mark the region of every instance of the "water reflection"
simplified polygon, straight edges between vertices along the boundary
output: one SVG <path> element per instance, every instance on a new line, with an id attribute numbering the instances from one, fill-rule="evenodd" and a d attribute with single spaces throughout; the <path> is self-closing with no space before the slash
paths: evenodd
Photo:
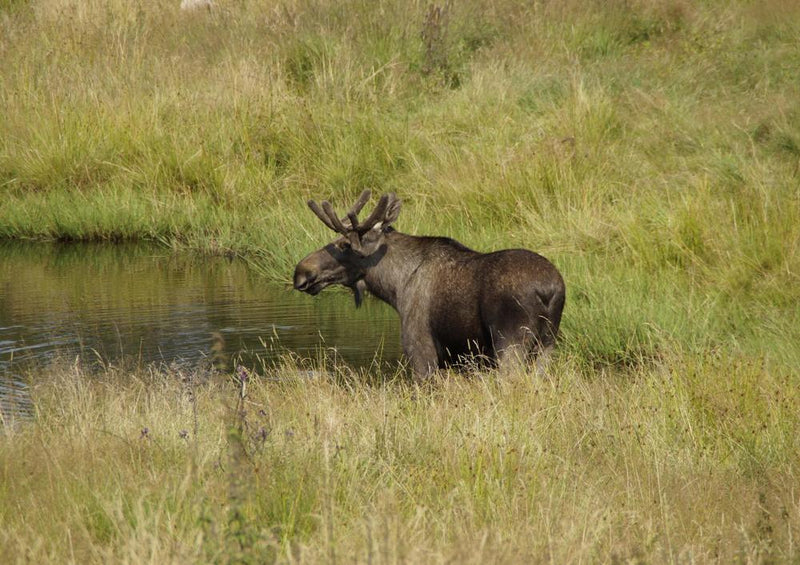
<path id="1" fill-rule="evenodd" d="M 398 320 L 392 309 L 375 300 L 369 300 L 357 311 L 349 294 L 327 291 L 315 299 L 292 291 L 288 286 L 270 284 L 250 271 L 243 262 L 216 257 L 202 258 L 175 255 L 161 249 L 134 245 L 59 245 L 0 243 L 0 376 L 4 386 L 12 387 L 14 370 L 22 363 L 43 363 L 57 356 L 81 356 L 86 360 L 118 361 L 123 358 L 140 363 L 163 362 L 199 363 L 209 357 L 214 333 L 224 338 L 224 356 L 251 365 L 271 361 L 288 350 L 306 358 L 317 355 L 320 347 L 335 348 L 340 359 L 356 367 L 370 365 L 379 350 L 385 363 L 395 363 L 399 355 Z"/>
<path id="2" fill-rule="evenodd" d="M 0 376 L 0 430 L 14 427 L 18 422 L 27 420 L 31 418 L 33 414 L 33 406 L 30 397 L 27 385 L 12 377 L 13 376 Z"/>

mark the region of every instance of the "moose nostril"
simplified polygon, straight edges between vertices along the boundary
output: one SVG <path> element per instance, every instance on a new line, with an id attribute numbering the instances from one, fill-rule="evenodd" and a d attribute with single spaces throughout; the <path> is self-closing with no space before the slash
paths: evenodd
<path id="1" fill-rule="evenodd" d="M 294 281 L 294 288 L 301 291 L 305 290 L 314 282 L 315 278 L 313 274 L 308 274 L 299 272 L 295 274 Z"/>

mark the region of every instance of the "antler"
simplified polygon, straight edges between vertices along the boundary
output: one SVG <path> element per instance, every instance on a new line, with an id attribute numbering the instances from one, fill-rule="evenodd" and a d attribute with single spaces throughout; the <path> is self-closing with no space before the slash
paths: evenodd
<path id="1" fill-rule="evenodd" d="M 355 231 L 361 234 L 373 227 L 375 222 L 369 225 L 369 221 L 361 226 L 358 222 L 357 216 L 371 196 L 371 190 L 364 190 L 344 218 L 339 218 L 329 201 L 322 201 L 321 206 L 312 200 L 307 201 L 308 206 L 328 228 L 338 233 L 345 234 L 351 231 Z M 350 226 L 345 225 L 343 221 L 346 218 L 350 220 Z M 383 197 L 378 206 L 380 209 L 383 202 Z M 374 211 L 370 219 L 375 215 Z M 363 228 L 368 225 L 367 229 Z"/>
<path id="2" fill-rule="evenodd" d="M 367 219 L 362 224 L 358 224 L 356 217 L 353 215 L 348 214 L 349 217 L 354 230 L 360 234 L 364 234 L 370 230 L 380 221 L 384 219 L 385 213 L 389 204 L 390 200 L 394 198 L 394 193 L 390 194 L 386 194 L 381 197 L 376 207 Z"/>
<path id="3" fill-rule="evenodd" d="M 340 232 L 339 231 L 329 218 L 323 209 L 314 201 L 310 199 L 307 203 L 309 207 L 322 222 L 330 229 L 336 232 Z M 327 203 L 328 202 L 323 202 L 323 205 Z"/>
<path id="4" fill-rule="evenodd" d="M 330 202 L 326 200 L 322 202 L 323 209 L 334 227 L 334 231 L 343 234 L 347 233 L 349 230 L 344 225 L 335 212 Z"/>
<path id="5" fill-rule="evenodd" d="M 361 210 L 369 199 L 371 195 L 371 191 L 369 189 L 365 189 L 361 194 L 355 203 L 348 212 L 347 215 L 349 218 L 351 215 L 357 215 Z"/>
<path id="6" fill-rule="evenodd" d="M 382 196 L 374 210 L 362 224 L 358 222 L 357 216 L 371 196 L 371 190 L 364 190 L 346 215 L 350 225 L 348 226 L 343 222 L 344 218 L 339 218 L 329 201 L 322 201 L 321 206 L 312 200 L 308 200 L 308 206 L 328 228 L 340 234 L 359 237 L 375 227 L 378 223 L 383 221 L 399 207 L 399 202 L 394 193 L 389 193 Z"/>

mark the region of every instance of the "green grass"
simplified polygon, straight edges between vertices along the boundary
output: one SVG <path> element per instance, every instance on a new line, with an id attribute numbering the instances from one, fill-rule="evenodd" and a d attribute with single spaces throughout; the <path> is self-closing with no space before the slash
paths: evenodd
<path id="1" fill-rule="evenodd" d="M 746 3 L 642 2 L 520 7 L 517 3 L 458 3 L 433 20 L 427 6 L 397 2 L 293 2 L 276 7 L 259 2 L 221 3 L 212 12 L 182 13 L 171 3 L 15 2 L 4 4 L 0 38 L 0 191 L 0 238 L 66 240 L 152 240 L 169 247 L 243 256 L 269 279 L 288 281 L 295 261 L 331 237 L 304 205 L 306 198 L 328 198 L 344 207 L 365 187 L 397 191 L 405 204 L 398 228 L 413 233 L 450 235 L 482 251 L 518 245 L 544 253 L 563 270 L 570 292 L 565 329 L 590 357 L 614 362 L 659 348 L 665 339 L 701 349 L 735 340 L 735 346 L 797 364 L 800 251 L 800 117 L 798 84 L 800 12 L 789 2 L 772 2 L 763 10 Z"/>
<path id="2" fill-rule="evenodd" d="M 295 261 L 331 237 L 304 202 L 327 197 L 343 208 L 364 188 L 397 192 L 405 204 L 397 228 L 410 233 L 449 235 L 478 250 L 529 247 L 552 259 L 567 280 L 568 298 L 554 379 L 512 385 L 456 378 L 420 395 L 404 383 L 361 390 L 375 375 L 345 387 L 320 381 L 263 387 L 261 400 L 286 394 L 325 421 L 339 414 L 334 435 L 314 439 L 297 405 L 275 414 L 275 429 L 304 428 L 309 435 L 284 455 L 262 455 L 260 497 L 246 508 L 262 541 L 286 560 L 511 561 L 797 561 L 797 501 L 789 487 L 798 470 L 792 444 L 797 421 L 781 402 L 799 388 L 800 332 L 800 9 L 790 0 L 762 2 L 673 1 L 455 2 L 436 17 L 424 2 L 219 1 L 213 10 L 182 14 L 176 2 L 0 1 L 0 237 L 24 240 L 149 240 L 179 250 L 240 255 L 268 279 L 288 281 Z M 230 553 L 197 540 L 205 515 L 218 525 L 227 482 L 207 461 L 189 472 L 182 442 L 171 435 L 165 452 L 151 448 L 147 459 L 110 459 L 130 444 L 142 449 L 132 417 L 117 413 L 127 442 L 62 425 L 86 445 L 52 455 L 59 443 L 43 424 L 5 438 L 3 463 L 9 481 L 33 481 L 31 489 L 6 490 L 6 496 L 28 492 L 19 521 L 2 543 L 11 556 L 70 560 L 65 530 L 80 538 L 75 560 L 143 559 L 149 547 L 160 560 L 187 561 Z M 71 472 L 73 462 L 106 456 L 98 446 L 113 447 L 108 460 L 118 466 L 93 500 L 91 481 Z M 220 413 L 212 412 L 201 453 L 212 459 L 226 449 Z M 141 403 L 153 393 L 113 385 L 95 401 Z M 371 444 L 386 433 L 387 413 L 399 418 L 385 453 Z M 34 451 L 41 478 L 27 474 L 19 445 Z M 502 441 L 517 442 L 513 457 L 497 446 Z M 524 445 L 525 465 L 512 466 Z M 211 386 L 209 404 L 224 394 Z"/>

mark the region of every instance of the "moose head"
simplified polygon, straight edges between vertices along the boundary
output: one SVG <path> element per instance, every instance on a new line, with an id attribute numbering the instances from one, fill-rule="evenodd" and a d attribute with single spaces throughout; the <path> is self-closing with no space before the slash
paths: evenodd
<path id="1" fill-rule="evenodd" d="M 385 252 L 385 236 L 392 229 L 391 225 L 397 218 L 400 212 L 401 202 L 394 193 L 385 194 L 380 199 L 376 207 L 362 223 L 356 218 L 371 196 L 371 190 L 364 190 L 345 216 L 340 218 L 326 199 L 320 204 L 312 200 L 308 200 L 308 206 L 327 227 L 341 236 L 303 259 L 296 266 L 294 277 L 294 288 L 315 296 L 326 287 L 333 284 L 343 284 L 354 291 L 356 306 L 360 306 L 365 288 L 363 280 L 368 268 L 378 263 Z"/>

